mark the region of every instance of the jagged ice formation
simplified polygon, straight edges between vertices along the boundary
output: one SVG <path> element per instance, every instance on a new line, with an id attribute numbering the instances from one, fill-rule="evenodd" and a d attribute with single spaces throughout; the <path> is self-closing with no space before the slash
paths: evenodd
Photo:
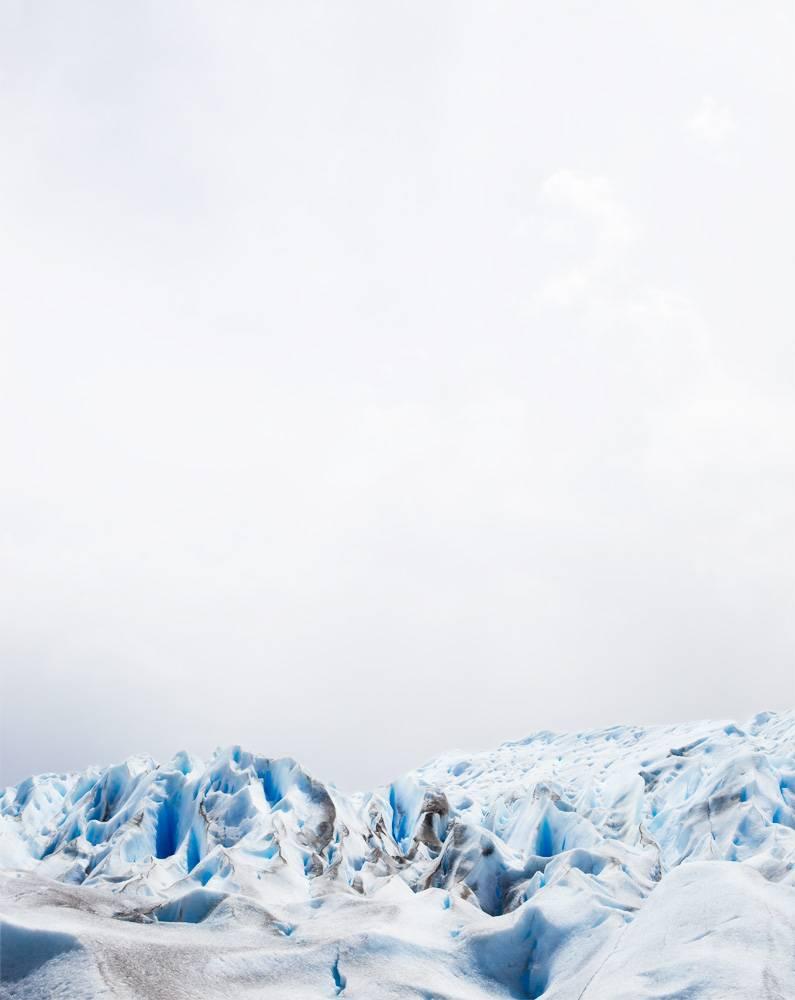
<path id="1" fill-rule="evenodd" d="M 292 760 L 265 758 L 234 746 L 205 763 L 183 752 L 163 766 L 144 756 L 78 774 L 36 776 L 0 793 L 1 985 L 6 997 L 236 998 L 321 996 L 446 998 L 529 997 L 550 1000 L 639 1000 L 643 998 L 795 998 L 795 715 L 762 713 L 747 724 L 707 723 L 652 728 L 620 727 L 568 736 L 544 732 L 486 753 L 445 755 L 374 793 L 346 796 L 314 779 Z"/>

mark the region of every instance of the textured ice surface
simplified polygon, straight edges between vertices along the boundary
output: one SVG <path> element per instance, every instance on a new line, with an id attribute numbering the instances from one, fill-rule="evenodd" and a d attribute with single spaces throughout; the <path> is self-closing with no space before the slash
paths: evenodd
<path id="1" fill-rule="evenodd" d="M 182 753 L 163 766 L 144 756 L 80 774 L 38 776 L 0 793 L 0 964 L 4 997 L 350 997 L 479 998 L 504 996 L 572 1000 L 639 1000 L 643 998 L 795 998 L 795 715 L 764 714 L 744 725 L 707 723 L 645 729 L 624 727 L 572 735 L 541 733 L 486 753 L 445 755 L 376 792 L 347 797 L 313 779 L 292 760 L 274 760 L 231 747 L 205 763 Z"/>

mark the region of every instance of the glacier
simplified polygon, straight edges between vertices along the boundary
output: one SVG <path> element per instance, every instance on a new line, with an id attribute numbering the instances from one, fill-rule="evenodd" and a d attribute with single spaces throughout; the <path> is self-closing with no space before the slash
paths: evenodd
<path id="1" fill-rule="evenodd" d="M 38 775 L 0 792 L 0 990 L 8 998 L 369 998 L 436 1000 L 518 997 L 552 1000 L 735 1000 L 795 998 L 795 713 L 761 713 L 746 723 L 704 722 L 673 726 L 619 727 L 573 734 L 542 732 L 487 752 L 446 754 L 374 792 L 347 795 L 313 777 L 292 759 L 273 759 L 231 746 L 205 762 L 183 751 L 162 765 L 146 755 L 80 773 Z"/>

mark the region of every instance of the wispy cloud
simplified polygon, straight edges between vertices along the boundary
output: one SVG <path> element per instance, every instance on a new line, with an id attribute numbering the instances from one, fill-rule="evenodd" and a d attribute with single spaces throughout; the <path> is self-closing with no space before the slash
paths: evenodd
<path id="1" fill-rule="evenodd" d="M 598 227 L 600 241 L 623 245 L 631 242 L 636 238 L 637 228 L 631 214 L 614 194 L 607 179 L 600 176 L 594 176 L 568 169 L 559 169 L 547 178 L 541 186 L 540 199 L 544 204 L 568 206 L 591 218 Z"/>
<path id="2" fill-rule="evenodd" d="M 696 110 L 687 121 L 687 129 L 707 143 L 714 145 L 719 145 L 725 142 L 736 130 L 736 124 L 732 111 L 728 106 L 720 104 L 715 98 L 705 94 Z"/>
<path id="3" fill-rule="evenodd" d="M 630 211 L 615 194 L 607 178 L 567 169 L 560 169 L 551 174 L 542 184 L 539 193 L 539 203 L 549 211 L 573 213 L 580 222 L 584 222 L 592 227 L 595 246 L 590 256 L 573 264 L 547 281 L 541 293 L 541 298 L 560 305 L 572 305 L 584 299 L 596 285 L 602 282 L 607 272 L 613 271 L 627 248 L 635 243 L 639 236 L 639 228 Z"/>

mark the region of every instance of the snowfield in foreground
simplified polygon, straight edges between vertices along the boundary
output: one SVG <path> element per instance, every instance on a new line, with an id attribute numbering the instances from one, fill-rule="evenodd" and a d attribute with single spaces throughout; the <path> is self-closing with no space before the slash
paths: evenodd
<path id="1" fill-rule="evenodd" d="M 623 727 L 568 736 L 544 732 L 486 753 L 446 755 L 371 794 L 346 796 L 316 781 L 290 759 L 274 760 L 231 747 L 205 763 L 182 753 L 163 766 L 144 756 L 78 774 L 38 776 L 0 793 L 0 960 L 4 998 L 320 998 L 448 998 L 543 997 L 547 1000 L 730 999 L 791 1000 L 795 995 L 795 715 L 763 713 L 743 726 L 723 722 L 647 728 Z"/>

